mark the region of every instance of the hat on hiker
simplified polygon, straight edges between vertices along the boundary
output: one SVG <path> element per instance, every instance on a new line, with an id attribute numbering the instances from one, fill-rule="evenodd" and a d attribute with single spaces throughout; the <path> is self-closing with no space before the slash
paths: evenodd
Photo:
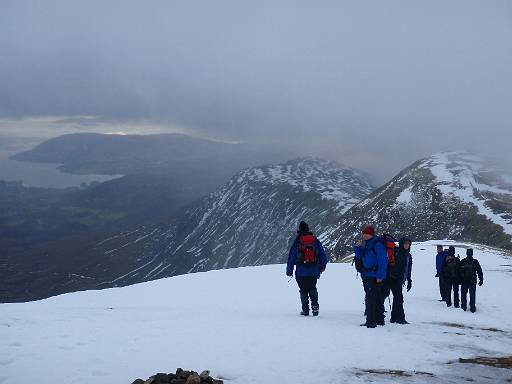
<path id="1" fill-rule="evenodd" d="M 373 236 L 375 235 L 375 229 L 372 225 L 368 225 L 366 226 L 365 226 L 362 232 L 364 234 L 370 235 Z"/>
<path id="2" fill-rule="evenodd" d="M 309 228 L 308 224 L 305 221 L 301 221 L 299 225 L 299 232 L 309 232 Z"/>

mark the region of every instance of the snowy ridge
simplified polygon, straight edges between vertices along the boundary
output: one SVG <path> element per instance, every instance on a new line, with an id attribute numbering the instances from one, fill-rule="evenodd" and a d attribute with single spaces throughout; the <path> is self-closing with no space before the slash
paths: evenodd
<path id="1" fill-rule="evenodd" d="M 354 170 L 329 161 L 315 158 L 303 158 L 276 165 L 269 165 L 247 169 L 236 175 L 221 188 L 187 209 L 175 223 L 153 227 L 143 228 L 126 237 L 119 236 L 99 243 L 96 249 L 103 254 L 126 259 L 126 254 L 131 253 L 136 261 L 131 270 L 124 270 L 110 281 L 118 284 L 131 283 L 168 276 L 177 273 L 188 273 L 213 269 L 266 264 L 284 261 L 300 220 L 307 220 L 315 234 L 329 247 L 330 235 L 336 230 L 339 216 L 371 192 L 372 188 L 366 177 Z"/>
<path id="2" fill-rule="evenodd" d="M 460 254 L 471 245 L 483 268 L 485 284 L 477 289 L 477 312 L 473 314 L 440 303 L 434 263 L 436 241 L 413 243 L 413 289 L 404 293 L 406 318 L 411 323 L 405 326 L 390 324 L 371 330 L 358 326 L 363 320 L 363 288 L 350 263 L 329 264 L 319 283 L 320 317 L 299 317 L 300 304 L 297 284 L 287 282 L 284 265 L 250 267 L 185 275 L 119 288 L 71 293 L 36 302 L 3 305 L 0 323 L 0 381 L 5 384 L 28 382 L 46 384 L 55 383 L 55 362 L 59 362 L 58 377 L 77 384 L 131 383 L 136 378 L 174 370 L 179 366 L 200 370 L 209 368 L 214 376 L 223 376 L 229 384 L 255 384 L 366 383 L 370 382 L 430 384 L 475 382 L 481 384 L 501 383 L 510 378 L 510 370 L 457 362 L 461 358 L 510 356 L 512 302 L 496 295 L 512 285 L 511 260 L 504 252 L 472 244 L 444 241 L 445 246 L 454 245 Z M 386 370 L 404 370 L 405 375 L 385 375 Z"/>
<path id="3" fill-rule="evenodd" d="M 434 155 L 425 161 L 422 166 L 429 168 L 437 180 L 440 191 L 445 194 L 450 194 L 466 202 L 476 206 L 480 214 L 484 215 L 490 220 L 498 225 L 500 225 L 507 234 L 512 235 L 512 212 L 495 212 L 489 205 L 489 200 L 486 195 L 492 194 L 502 195 L 504 199 L 512 200 L 512 185 L 507 182 L 503 179 L 494 174 L 490 174 L 490 170 L 481 159 L 468 153 L 459 151 L 460 152 L 445 152 Z"/>
<path id="4" fill-rule="evenodd" d="M 409 236 L 417 240 L 425 240 L 431 238 L 452 238 L 467 241 L 473 241 L 512 250 L 512 185 L 506 176 L 499 175 L 482 159 L 466 152 L 456 152 L 441 152 L 416 162 L 402 171 L 393 179 L 347 211 L 340 220 L 341 226 L 329 236 L 331 243 L 335 243 L 335 254 L 339 257 L 346 255 L 352 248 L 353 239 L 359 235 L 362 226 L 369 223 L 376 225 L 379 232 L 389 232 L 398 236 Z"/>
<path id="5" fill-rule="evenodd" d="M 324 199 L 336 201 L 339 212 L 343 213 L 353 205 L 357 203 L 369 193 L 373 188 L 366 176 L 354 169 L 347 167 L 336 162 L 318 158 L 300 158 L 283 164 L 275 165 L 271 165 L 264 167 L 253 168 L 243 172 L 238 180 L 240 183 L 244 177 L 252 181 L 268 183 L 272 185 L 285 184 L 300 188 L 304 192 L 313 191 L 320 194 Z M 356 181 L 361 185 L 359 190 L 354 190 L 354 184 Z"/>

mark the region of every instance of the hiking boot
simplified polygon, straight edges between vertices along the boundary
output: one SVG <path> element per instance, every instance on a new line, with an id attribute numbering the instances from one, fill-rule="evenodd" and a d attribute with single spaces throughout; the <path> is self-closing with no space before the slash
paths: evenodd
<path id="1" fill-rule="evenodd" d="M 367 323 L 366 328 L 376 328 L 376 324 L 368 324 Z"/>
<path id="2" fill-rule="evenodd" d="M 397 322 L 395 319 L 390 319 L 390 323 L 394 323 Z"/>
<path id="3" fill-rule="evenodd" d="M 467 311 L 467 307 L 463 306 L 461 306 L 461 308 L 463 311 Z"/>
<path id="4" fill-rule="evenodd" d="M 375 323 L 380 326 L 384 326 L 385 324 L 384 318 L 383 320 L 380 320 Z"/>
<path id="5" fill-rule="evenodd" d="M 396 321 L 397 324 L 406 325 L 404 324 L 409 324 L 409 321 L 408 323 L 405 319 L 403 320 Z"/>
<path id="6" fill-rule="evenodd" d="M 318 316 L 319 312 L 319 306 L 317 305 L 313 305 L 312 308 L 312 312 L 313 316 Z"/>
<path id="7" fill-rule="evenodd" d="M 459 304 L 455 304 L 454 306 L 455 308 L 459 308 Z"/>
<path id="8" fill-rule="evenodd" d="M 477 312 L 476 311 L 476 308 L 472 308 L 469 310 L 473 313 Z"/>
<path id="9" fill-rule="evenodd" d="M 300 315 L 305 316 L 309 316 L 309 310 L 305 311 L 306 310 L 302 310 L 300 313 Z"/>

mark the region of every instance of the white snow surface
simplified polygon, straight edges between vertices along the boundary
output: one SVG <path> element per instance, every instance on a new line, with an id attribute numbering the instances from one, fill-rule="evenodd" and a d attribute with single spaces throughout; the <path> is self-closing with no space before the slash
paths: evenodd
<path id="1" fill-rule="evenodd" d="M 410 203 L 410 202 L 412 198 L 412 187 L 409 187 L 401 192 L 400 194 L 397 198 L 397 202 L 406 204 Z"/>
<path id="2" fill-rule="evenodd" d="M 158 372 L 173 372 L 178 367 L 196 370 L 210 369 L 213 376 L 222 376 L 227 384 L 266 383 L 314 383 L 405 382 L 409 383 L 462 382 L 470 375 L 478 382 L 501 382 L 507 370 L 453 363 L 460 357 L 511 355 L 512 349 L 512 300 L 504 300 L 512 285 L 511 259 L 500 251 L 475 246 L 475 256 L 483 266 L 485 285 L 477 288 L 477 310 L 475 314 L 446 306 L 439 301 L 438 284 L 435 278 L 435 241 L 413 244 L 413 290 L 405 294 L 405 310 L 409 325 L 387 324 L 370 330 L 359 326 L 363 320 L 363 293 L 361 281 L 350 264 L 330 264 L 319 282 L 320 314 L 318 318 L 299 316 L 299 295 L 295 281 L 287 282 L 284 265 L 241 268 L 184 275 L 121 288 L 67 294 L 36 302 L 0 305 L 0 383 L 36 382 L 42 384 L 59 382 L 82 384 L 130 383 L 138 377 L 145 379 Z M 396 369 L 429 372 L 435 377 L 418 374 L 403 378 L 364 373 L 363 369 Z M 443 241 L 445 245 L 454 244 L 460 254 L 465 244 Z M 440 323 L 464 324 L 466 328 L 455 328 Z M 488 330 L 495 327 L 499 332 Z"/>

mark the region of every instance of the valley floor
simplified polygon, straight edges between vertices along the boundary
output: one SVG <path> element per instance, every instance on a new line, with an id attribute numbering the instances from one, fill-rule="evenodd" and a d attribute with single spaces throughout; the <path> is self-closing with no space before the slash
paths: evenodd
<path id="1" fill-rule="evenodd" d="M 477 289 L 477 314 L 447 307 L 440 302 L 434 264 L 436 242 L 413 244 L 413 289 L 405 295 L 405 310 L 409 325 L 388 324 L 374 329 L 359 327 L 363 320 L 363 286 L 350 264 L 330 264 L 319 282 L 320 316 L 305 318 L 298 315 L 300 309 L 298 290 L 293 280 L 289 283 L 282 265 L 243 268 L 186 275 L 122 288 L 68 294 L 36 302 L 17 304 L 0 304 L 0 383 L 36 382 L 40 384 L 53 383 L 130 383 L 137 378 L 145 379 L 158 372 L 172 372 L 179 367 L 196 370 L 210 369 L 213 376 L 224 378 L 227 384 L 272 383 L 363 383 L 367 382 L 440 383 L 458 383 L 473 380 L 478 383 L 512 382 L 512 369 L 459 363 L 459 358 L 512 356 L 512 259 L 497 251 L 475 247 L 475 255 L 484 269 L 484 286 Z M 458 248 L 461 255 L 466 252 Z"/>

